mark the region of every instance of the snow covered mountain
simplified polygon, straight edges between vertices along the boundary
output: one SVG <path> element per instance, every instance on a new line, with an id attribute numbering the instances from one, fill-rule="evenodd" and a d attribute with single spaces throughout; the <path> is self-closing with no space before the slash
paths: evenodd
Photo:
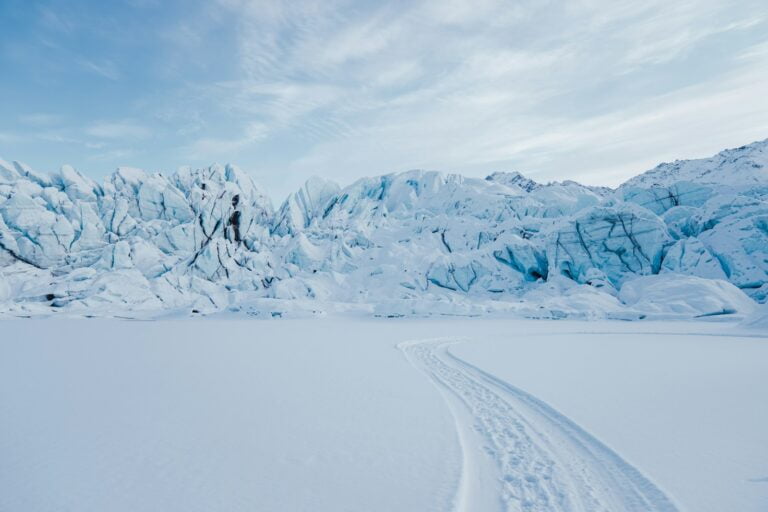
<path id="1" fill-rule="evenodd" d="M 637 187 L 668 186 L 677 182 L 686 181 L 712 185 L 743 186 L 766 186 L 768 182 L 768 141 L 763 140 L 733 149 L 727 149 L 710 158 L 689 160 L 679 160 L 669 163 L 663 163 L 654 168 L 627 181 L 623 186 Z"/>
<path id="2" fill-rule="evenodd" d="M 156 314 L 164 311 L 201 312 L 242 309 L 252 313 L 353 308 L 384 314 L 517 312 L 529 316 L 611 316 L 637 318 L 651 312 L 694 316 L 748 311 L 754 303 L 743 294 L 763 303 L 768 294 L 768 140 L 721 152 L 713 158 L 662 164 L 613 190 L 571 182 L 539 184 L 517 173 L 495 173 L 483 180 L 422 170 L 365 178 L 345 187 L 314 177 L 275 211 L 268 197 L 237 167 L 183 168 L 170 176 L 121 167 L 100 185 L 68 166 L 49 176 L 19 163 L 0 162 L 0 310 L 10 314 L 43 314 L 110 315 L 125 312 Z"/>
<path id="3" fill-rule="evenodd" d="M 516 187 L 525 192 L 532 192 L 532 191 L 542 187 L 543 185 L 526 177 L 518 172 L 495 172 L 486 177 L 486 181 L 492 181 L 510 187 Z"/>

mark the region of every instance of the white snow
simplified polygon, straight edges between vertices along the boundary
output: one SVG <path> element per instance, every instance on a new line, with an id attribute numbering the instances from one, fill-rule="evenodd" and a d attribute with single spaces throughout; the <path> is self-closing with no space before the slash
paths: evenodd
<path id="1" fill-rule="evenodd" d="M 638 330 L 639 323 L 625 326 L 591 323 L 583 324 L 536 325 L 489 335 L 482 341 L 451 346 L 451 353 L 541 400 L 577 424 L 650 479 L 681 511 L 718 512 L 725 510 L 761 511 L 768 499 L 768 472 L 765 465 L 768 455 L 768 433 L 764 427 L 768 420 L 766 338 L 763 330 L 760 338 L 740 337 L 732 325 L 650 324 Z M 628 510 L 621 506 L 610 510 Z"/>
<path id="2" fill-rule="evenodd" d="M 725 150 L 710 158 L 691 160 L 680 160 L 670 163 L 662 163 L 655 168 L 627 181 L 622 187 L 633 187 L 668 186 L 681 181 L 703 183 L 729 187 L 738 186 L 751 187 L 757 185 L 768 186 L 768 153 L 766 140 L 754 142 L 737 148 Z"/>
<path id="3" fill-rule="evenodd" d="M 622 302 L 641 311 L 658 315 L 671 314 L 699 317 L 723 315 L 738 313 L 745 315 L 751 314 L 757 305 L 733 285 L 725 281 L 716 279 L 705 279 L 697 277 L 671 274 L 663 275 L 644 276 L 625 283 L 621 288 L 619 297 Z"/>
<path id="4" fill-rule="evenodd" d="M 364 510 L 368 511 L 415 510 L 632 510 L 761 511 L 767 499 L 768 421 L 768 343 L 753 330 L 740 333 L 732 323 L 571 322 L 482 319 L 381 320 L 344 317 L 308 320 L 246 321 L 229 318 L 145 322 L 110 320 L 4 320 L 0 356 L 0 510 L 48 511 L 209 510 Z"/>

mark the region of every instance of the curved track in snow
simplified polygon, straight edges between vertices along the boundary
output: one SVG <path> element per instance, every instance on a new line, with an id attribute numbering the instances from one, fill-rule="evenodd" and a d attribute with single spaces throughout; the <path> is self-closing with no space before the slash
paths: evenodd
<path id="1" fill-rule="evenodd" d="M 407 341 L 398 345 L 412 364 L 429 376 L 441 391 L 454 416 L 463 454 L 462 476 L 455 502 L 457 512 L 496 510 L 536 512 L 542 511 L 671 512 L 678 509 L 669 498 L 635 468 L 602 443 L 562 414 L 531 395 L 500 380 L 450 353 L 448 347 L 463 340 L 449 339 Z"/>

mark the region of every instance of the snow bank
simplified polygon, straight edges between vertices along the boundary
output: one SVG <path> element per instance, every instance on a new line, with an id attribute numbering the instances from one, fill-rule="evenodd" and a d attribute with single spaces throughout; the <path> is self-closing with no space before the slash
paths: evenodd
<path id="1" fill-rule="evenodd" d="M 754 329 L 759 330 L 764 333 L 768 331 L 768 304 L 755 305 L 753 312 L 744 319 L 741 325 L 750 329 Z"/>
<path id="2" fill-rule="evenodd" d="M 756 306 L 754 302 L 734 285 L 720 279 L 704 279 L 697 276 L 674 275 L 657 275 L 640 277 L 624 283 L 619 292 L 619 299 L 625 304 L 650 315 L 661 316 L 703 317 L 736 314 L 746 315 L 751 313 Z"/>

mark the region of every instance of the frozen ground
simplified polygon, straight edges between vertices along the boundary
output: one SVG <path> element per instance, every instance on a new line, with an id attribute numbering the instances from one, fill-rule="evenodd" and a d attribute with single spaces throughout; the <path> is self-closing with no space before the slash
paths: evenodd
<path id="1" fill-rule="evenodd" d="M 748 331 L 726 322 L 590 322 L 483 319 L 373 319 L 241 320 L 222 317 L 179 321 L 61 320 L 4 320 L 0 337 L 0 511 L 284 511 L 611 510 L 765 511 L 768 503 L 768 342 L 758 327 Z"/>

